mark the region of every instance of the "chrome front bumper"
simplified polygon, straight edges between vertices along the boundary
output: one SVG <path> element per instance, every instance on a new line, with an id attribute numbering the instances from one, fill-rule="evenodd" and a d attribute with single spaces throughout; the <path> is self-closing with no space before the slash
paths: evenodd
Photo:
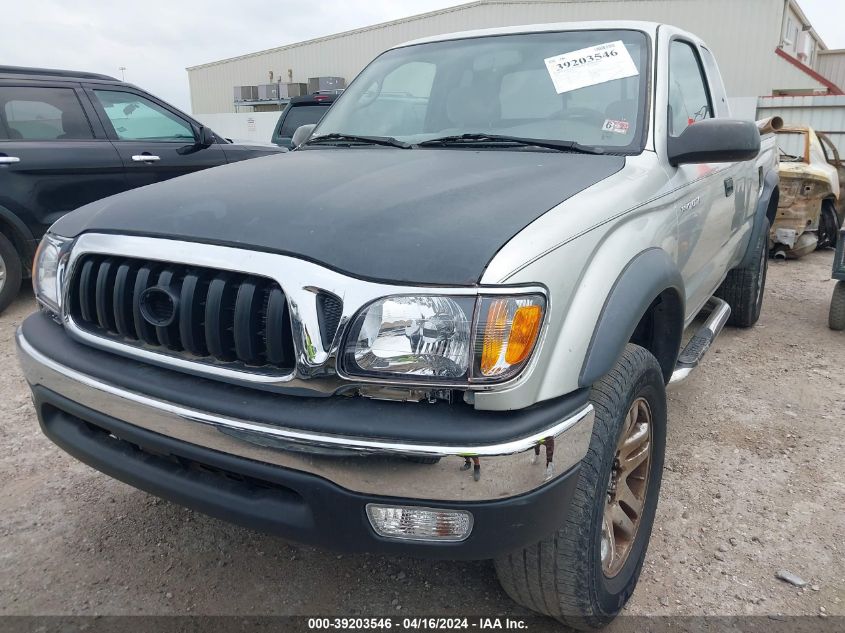
<path id="1" fill-rule="evenodd" d="M 154 398 L 121 388 L 58 363 L 37 350 L 18 329 L 16 337 L 20 361 L 29 385 L 41 387 L 97 412 L 159 434 L 224 453 L 319 476 L 348 490 L 366 494 L 424 500 L 475 501 L 502 499 L 530 492 L 559 477 L 581 461 L 589 446 L 594 418 L 593 406 L 589 404 L 567 418 L 556 421 L 546 429 L 518 439 L 496 444 L 453 446 L 401 442 L 322 434 L 218 415 Z M 481 466 L 481 479 L 475 482 L 471 471 L 460 470 L 467 457 L 477 457 Z M 438 463 L 427 464 L 410 461 L 409 457 L 438 457 Z M 546 469 L 546 453 L 553 448 L 552 468 Z M 540 458 L 534 464 L 535 447 L 540 447 Z"/>

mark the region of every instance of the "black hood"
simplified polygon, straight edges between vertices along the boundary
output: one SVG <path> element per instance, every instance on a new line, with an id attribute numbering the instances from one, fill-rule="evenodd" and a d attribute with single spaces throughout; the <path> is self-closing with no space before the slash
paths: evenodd
<path id="1" fill-rule="evenodd" d="M 424 284 L 470 285 L 478 282 L 491 259 L 515 234 L 562 201 L 619 171 L 624 165 L 623 157 L 553 152 L 495 150 L 366 148 L 314 148 L 219 167 L 123 193 L 88 205 L 62 218 L 53 228 L 56 233 L 70 237 L 86 231 L 144 235 L 249 248 L 301 257 L 360 278 Z"/>

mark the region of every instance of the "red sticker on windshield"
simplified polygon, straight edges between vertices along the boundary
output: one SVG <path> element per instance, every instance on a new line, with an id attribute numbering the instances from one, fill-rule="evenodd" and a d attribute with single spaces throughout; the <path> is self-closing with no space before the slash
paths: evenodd
<path id="1" fill-rule="evenodd" d="M 620 134 L 627 134 L 629 130 L 629 124 L 627 121 L 619 120 L 613 120 L 607 119 L 602 126 L 602 130 L 606 132 L 610 132 Z"/>

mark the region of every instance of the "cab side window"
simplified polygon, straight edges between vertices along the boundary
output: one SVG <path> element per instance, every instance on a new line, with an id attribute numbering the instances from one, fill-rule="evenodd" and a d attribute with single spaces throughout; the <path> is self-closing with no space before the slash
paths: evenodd
<path id="1" fill-rule="evenodd" d="M 729 118 L 731 114 L 726 92 L 720 71 L 713 55 L 707 48 L 701 46 L 700 50 L 702 59 L 709 81 L 713 103 L 715 110 L 713 116 Z"/>
<path id="2" fill-rule="evenodd" d="M 102 106 L 114 129 L 119 140 L 170 141 L 186 142 L 195 140 L 194 131 L 188 123 L 152 101 L 131 92 L 105 90 L 95 90 L 94 94 Z"/>
<path id="3" fill-rule="evenodd" d="M 0 140 L 85 140 L 94 138 L 92 129 L 74 90 L 70 88 L 2 86 L 0 93 Z"/>
<path id="4" fill-rule="evenodd" d="M 697 54 L 692 46 L 687 42 L 676 40 L 671 43 L 669 58 L 669 95 L 668 118 L 669 135 L 678 137 L 691 123 L 713 117 L 713 109 L 709 96 L 707 86 Z"/>

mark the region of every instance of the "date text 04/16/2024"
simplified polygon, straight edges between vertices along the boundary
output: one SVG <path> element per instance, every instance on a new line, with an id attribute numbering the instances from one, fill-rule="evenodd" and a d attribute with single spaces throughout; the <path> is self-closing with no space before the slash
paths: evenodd
<path id="1" fill-rule="evenodd" d="M 528 628 L 526 620 L 517 618 L 483 617 L 469 618 L 421 617 L 411 617 L 397 618 L 387 617 L 359 618 L 308 618 L 308 630 L 455 630 L 523 630 Z"/>

